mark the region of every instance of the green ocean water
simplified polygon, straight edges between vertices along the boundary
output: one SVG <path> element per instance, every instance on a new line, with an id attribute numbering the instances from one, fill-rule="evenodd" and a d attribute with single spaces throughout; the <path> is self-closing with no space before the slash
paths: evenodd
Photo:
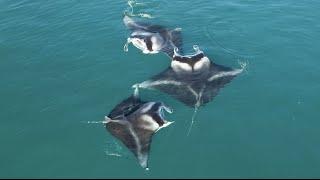
<path id="1" fill-rule="evenodd" d="M 320 178 L 320 99 L 318 94 L 320 87 L 320 68 L 319 64 L 320 48 L 320 0 L 268 0 L 264 1 L 252 0 L 200 0 L 196 1 L 168 0 L 141 0 L 134 8 L 134 14 L 145 13 L 153 17 L 150 21 L 170 27 L 181 27 L 184 40 L 184 50 L 192 53 L 192 46 L 196 44 L 216 63 L 238 69 L 241 63 L 247 63 L 245 71 L 219 92 L 213 101 L 199 109 L 191 134 L 186 136 L 194 110 L 165 94 L 155 91 L 142 91 L 142 99 L 162 101 L 172 108 L 175 113 L 165 116 L 175 123 L 157 133 L 153 140 L 149 163 L 150 171 L 143 170 L 129 151 L 106 131 L 103 124 L 89 124 L 88 121 L 102 121 L 115 105 L 132 93 L 131 85 L 145 80 L 167 68 L 170 60 L 163 54 L 145 55 L 131 45 L 128 52 L 122 51 L 128 32 L 122 22 L 123 13 L 128 7 L 127 1 L 96 0 L 86 1 L 64 0 L 57 1 L 23 0 L 0 0 L 0 178 L 7 178 L 199 178 Z"/>

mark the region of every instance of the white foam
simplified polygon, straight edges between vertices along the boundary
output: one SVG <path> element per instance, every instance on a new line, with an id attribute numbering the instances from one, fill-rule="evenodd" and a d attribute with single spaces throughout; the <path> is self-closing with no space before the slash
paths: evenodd
<path id="1" fill-rule="evenodd" d="M 115 153 L 110 153 L 106 152 L 106 155 L 110 156 L 121 157 L 122 157 L 122 155 Z"/>
<path id="2" fill-rule="evenodd" d="M 87 121 L 88 124 L 106 124 L 109 122 L 105 121 Z"/>
<path id="3" fill-rule="evenodd" d="M 244 62 L 243 62 L 239 60 L 238 61 L 239 66 L 240 64 L 241 69 L 242 69 L 247 72 L 247 66 L 249 62 L 248 61 Z"/>
<path id="4" fill-rule="evenodd" d="M 123 151 L 122 150 L 123 146 L 118 144 L 118 141 L 113 139 L 113 138 L 111 139 L 107 139 L 107 142 L 105 151 L 104 151 L 107 156 L 120 157 L 126 156 L 127 155 L 123 154 Z"/>
<path id="5" fill-rule="evenodd" d="M 182 28 L 178 27 L 180 28 L 175 28 L 174 31 L 182 31 Z"/>
<path id="6" fill-rule="evenodd" d="M 138 16 L 145 18 L 149 18 L 150 19 L 155 18 L 151 15 L 146 13 L 139 13 Z"/>
<path id="7" fill-rule="evenodd" d="M 127 38 L 127 42 L 125 43 L 123 48 L 124 50 L 124 52 L 128 52 L 128 47 L 131 42 L 131 38 Z"/>

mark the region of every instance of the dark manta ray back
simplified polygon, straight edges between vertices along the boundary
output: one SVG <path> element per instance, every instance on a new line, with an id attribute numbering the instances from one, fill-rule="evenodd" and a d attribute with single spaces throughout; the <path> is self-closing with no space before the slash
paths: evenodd
<path id="1" fill-rule="evenodd" d="M 136 88 L 157 89 L 170 95 L 174 97 L 182 102 L 188 106 L 193 107 L 198 107 L 209 102 L 218 94 L 219 90 L 232 80 L 237 75 L 242 72 L 242 69 L 234 69 L 216 64 L 210 61 L 202 52 L 196 48 L 197 52 L 196 54 L 188 56 L 181 56 L 175 52 L 175 54 L 170 67 L 166 70 L 148 80 L 133 86 Z"/>
<path id="2" fill-rule="evenodd" d="M 109 132 L 118 139 L 136 156 L 138 160 L 140 165 L 144 168 L 148 169 L 148 158 L 153 134 L 162 128 L 167 126 L 172 123 L 165 120 L 164 121 L 163 110 L 171 113 L 171 110 L 162 103 L 160 102 L 142 102 L 139 98 L 135 96 L 131 96 L 123 101 L 114 108 L 106 118 L 106 127 Z"/>

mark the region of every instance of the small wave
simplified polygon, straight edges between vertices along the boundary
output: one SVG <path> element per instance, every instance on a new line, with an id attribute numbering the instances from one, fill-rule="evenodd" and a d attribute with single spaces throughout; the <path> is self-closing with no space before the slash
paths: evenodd
<path id="1" fill-rule="evenodd" d="M 246 72 L 248 75 L 248 70 L 247 70 L 249 65 L 249 61 L 248 60 L 242 61 L 243 60 L 238 60 L 238 64 L 240 65 L 242 71 Z"/>
<path id="2" fill-rule="evenodd" d="M 124 156 L 124 154 L 122 152 L 122 146 L 121 146 L 115 141 L 110 139 L 110 141 L 107 141 L 105 153 L 107 157 L 117 157 L 119 158 Z"/>
<path id="3" fill-rule="evenodd" d="M 253 58 L 257 55 L 253 55 L 243 54 L 240 53 L 236 50 L 232 49 L 225 46 L 221 43 L 215 38 L 215 34 L 210 30 L 215 28 L 211 28 L 213 23 L 213 21 L 211 21 L 205 26 L 204 27 L 204 31 L 205 35 L 209 40 L 211 42 L 215 44 L 219 47 L 225 52 L 235 57 L 243 59 Z"/>
<path id="4" fill-rule="evenodd" d="M 141 3 L 134 0 L 128 0 L 128 2 L 127 3 L 129 7 L 124 12 L 125 15 L 132 17 L 139 17 L 151 19 L 154 18 L 153 16 L 147 13 L 135 13 L 134 8 L 137 7 L 142 6 L 146 6 L 146 4 L 145 3 Z"/>
<path id="5" fill-rule="evenodd" d="M 128 52 L 128 47 L 131 42 L 129 38 L 128 39 L 126 43 L 125 43 L 123 48 L 124 52 Z"/>
<path id="6" fill-rule="evenodd" d="M 105 151 L 106 155 L 108 156 L 121 157 L 122 157 L 122 155 L 115 153 L 111 153 L 107 151 Z"/>
<path id="7" fill-rule="evenodd" d="M 108 122 L 106 121 L 88 121 L 84 123 L 91 124 L 105 124 Z"/>

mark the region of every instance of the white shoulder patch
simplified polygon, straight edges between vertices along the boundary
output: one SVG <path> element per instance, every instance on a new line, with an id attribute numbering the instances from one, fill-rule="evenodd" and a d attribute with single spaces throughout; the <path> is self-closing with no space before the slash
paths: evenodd
<path id="1" fill-rule="evenodd" d="M 192 72 L 192 68 L 189 64 L 185 63 L 182 63 L 178 61 L 172 61 L 171 64 L 172 69 L 176 72 Z"/>
<path id="2" fill-rule="evenodd" d="M 194 68 L 195 71 L 200 71 L 209 69 L 210 65 L 210 61 L 207 57 L 203 57 L 201 60 L 195 63 Z"/>
<path id="3" fill-rule="evenodd" d="M 154 131 L 158 130 L 160 126 L 159 125 L 151 116 L 147 115 L 143 115 L 139 118 L 142 123 L 140 124 L 140 128 L 142 128 L 146 130 Z"/>
<path id="4" fill-rule="evenodd" d="M 151 37 L 152 47 L 153 51 L 158 51 L 162 49 L 162 46 L 164 42 L 163 38 L 158 34 L 156 34 Z"/>

